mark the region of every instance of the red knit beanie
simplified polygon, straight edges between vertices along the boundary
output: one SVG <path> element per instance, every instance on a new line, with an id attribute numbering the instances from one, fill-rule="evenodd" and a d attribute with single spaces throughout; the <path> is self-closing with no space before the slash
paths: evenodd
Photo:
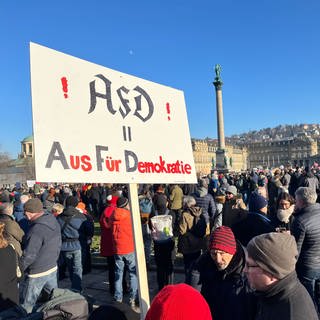
<path id="1" fill-rule="evenodd" d="M 175 285 L 169 285 L 163 288 L 156 296 L 152 302 L 151 306 L 147 313 L 145 320 L 170 320 L 174 319 L 177 320 L 193 320 L 197 319 L 206 320 L 212 320 L 211 312 L 207 303 L 201 294 L 196 290 L 190 286 L 185 284 L 177 284 Z"/>
<path id="2" fill-rule="evenodd" d="M 212 249 L 219 250 L 226 252 L 232 255 L 236 254 L 236 241 L 234 235 L 232 231 L 229 227 L 224 226 L 220 226 L 222 227 L 219 227 L 213 231 L 210 238 L 209 249 L 212 250 Z"/>

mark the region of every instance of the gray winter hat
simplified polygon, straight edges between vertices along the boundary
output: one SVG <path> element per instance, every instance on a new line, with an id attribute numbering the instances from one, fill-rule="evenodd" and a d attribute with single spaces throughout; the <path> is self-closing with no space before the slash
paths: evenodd
<path id="1" fill-rule="evenodd" d="M 226 188 L 226 192 L 228 192 L 234 195 L 235 196 L 236 196 L 238 192 L 237 193 L 237 189 L 234 185 L 230 185 Z"/>
<path id="2" fill-rule="evenodd" d="M 298 254 L 296 242 L 294 237 L 287 233 L 271 232 L 254 237 L 248 244 L 247 247 L 248 256 L 255 261 L 260 268 L 268 272 L 278 279 L 282 279 L 295 270 L 295 266 Z"/>

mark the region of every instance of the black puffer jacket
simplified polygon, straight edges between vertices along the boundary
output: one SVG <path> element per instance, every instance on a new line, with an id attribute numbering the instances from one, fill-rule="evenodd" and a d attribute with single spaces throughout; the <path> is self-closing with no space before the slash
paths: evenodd
<path id="1" fill-rule="evenodd" d="M 297 271 L 307 268 L 310 269 L 319 269 L 320 263 L 320 203 L 315 203 L 297 211 L 294 215 L 294 219 L 291 228 L 291 234 L 295 237 L 297 244 L 299 255 L 296 267 Z"/>
<path id="2" fill-rule="evenodd" d="M 304 319 L 313 320 L 319 320 L 312 300 L 309 294 L 297 278 L 296 272 L 295 271 L 269 287 L 267 291 L 263 292 L 257 292 L 255 293 L 258 298 L 258 311 L 255 320 L 268 320 L 272 319 L 277 320 L 277 319 L 286 320 L 300 320 Z"/>
<path id="3" fill-rule="evenodd" d="M 207 189 L 203 187 L 199 187 L 196 192 L 191 195 L 195 198 L 196 202 L 196 206 L 202 208 L 203 212 L 203 214 L 207 217 L 211 219 L 213 219 L 215 215 L 217 210 L 215 202 L 211 194 L 208 194 L 208 190 Z"/>
<path id="4" fill-rule="evenodd" d="M 192 273 L 192 285 L 196 284 L 197 280 L 201 287 L 201 293 L 206 300 L 210 308 L 214 320 L 249 320 L 254 319 L 254 316 L 256 308 L 255 298 L 248 288 L 246 280 L 244 276 L 243 271 L 245 264 L 245 253 L 243 248 L 240 243 L 237 243 L 237 251 L 227 268 L 221 271 L 218 270 L 209 252 L 204 253 L 198 260 L 194 266 Z"/>

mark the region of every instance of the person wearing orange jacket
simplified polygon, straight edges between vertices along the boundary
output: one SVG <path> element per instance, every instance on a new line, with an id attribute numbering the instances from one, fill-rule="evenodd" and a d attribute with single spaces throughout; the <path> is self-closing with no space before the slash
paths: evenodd
<path id="1" fill-rule="evenodd" d="M 117 201 L 119 197 L 119 193 L 120 192 L 116 191 L 112 194 L 107 197 L 107 206 L 104 210 L 100 218 L 101 239 L 100 242 L 100 255 L 107 258 L 108 271 L 109 289 L 110 294 L 113 296 L 115 292 L 115 262 L 113 245 L 112 240 L 112 231 L 111 216 L 116 208 Z M 127 283 L 125 277 L 126 272 L 124 268 L 122 285 L 123 287 L 123 291 L 127 292 Z"/>
<path id="2" fill-rule="evenodd" d="M 115 261 L 115 290 L 114 299 L 118 302 L 122 302 L 123 296 L 122 282 L 123 278 L 123 273 L 125 266 L 129 274 L 130 289 L 129 294 L 129 302 L 131 307 L 135 308 L 137 296 L 137 285 L 136 266 L 134 248 L 134 240 L 132 228 L 132 222 L 130 208 L 128 199 L 124 197 L 120 197 L 117 201 L 117 207 L 111 216 L 112 232 L 112 238 Z"/>

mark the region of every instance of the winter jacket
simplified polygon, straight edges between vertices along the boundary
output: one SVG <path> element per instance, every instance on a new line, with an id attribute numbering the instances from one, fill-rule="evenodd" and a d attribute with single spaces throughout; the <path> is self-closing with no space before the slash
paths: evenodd
<path id="1" fill-rule="evenodd" d="M 258 235 L 276 231 L 272 222 L 267 217 L 262 214 L 254 212 L 248 212 L 244 214 L 244 215 L 242 220 L 232 225 L 231 227 L 236 239 L 241 242 L 242 246 L 247 246 L 248 242 L 254 237 Z"/>
<path id="2" fill-rule="evenodd" d="M 197 217 L 199 220 L 202 213 L 202 208 L 198 207 L 191 207 L 183 211 L 180 217 L 179 228 L 178 248 L 178 252 L 183 254 L 187 254 L 194 253 L 206 248 L 207 240 L 206 242 L 206 237 L 210 232 L 210 227 L 207 223 L 207 231 L 204 237 L 200 238 L 196 236 L 191 232 L 194 222 Z"/>
<path id="3" fill-rule="evenodd" d="M 303 177 L 301 181 L 301 186 L 307 187 L 311 188 L 314 192 L 318 192 L 319 190 L 319 181 L 317 177 L 315 176 L 310 172 L 309 172 L 304 176 Z"/>
<path id="4" fill-rule="evenodd" d="M 245 253 L 243 248 L 240 243 L 237 243 L 237 251 L 230 262 L 228 266 L 225 270 L 218 270 L 209 252 L 202 254 L 194 266 L 192 274 L 193 279 L 191 283 L 195 283 L 196 277 L 199 276 L 199 282 L 201 285 L 201 293 L 209 305 L 212 315 L 215 320 L 252 320 L 256 310 L 255 299 L 250 290 L 245 279 L 243 271 L 245 264 Z"/>
<path id="5" fill-rule="evenodd" d="M 61 228 L 62 244 L 61 251 L 70 251 L 81 250 L 81 246 L 79 240 L 81 233 L 83 238 L 91 233 L 91 229 L 90 224 L 85 215 L 75 208 L 71 206 L 65 209 L 57 218 Z"/>
<path id="6" fill-rule="evenodd" d="M 277 215 L 272 221 L 272 222 L 276 229 L 277 228 L 286 228 L 286 230 L 290 230 L 294 218 L 293 214 L 295 206 L 293 205 L 292 205 L 287 209 L 278 209 L 277 211 Z"/>
<path id="7" fill-rule="evenodd" d="M 195 198 L 196 202 L 196 206 L 201 207 L 203 210 L 203 214 L 207 216 L 212 220 L 214 217 L 217 211 L 215 202 L 211 194 L 208 194 L 208 190 L 204 187 L 199 187 L 196 192 L 191 195 Z"/>
<path id="8" fill-rule="evenodd" d="M 24 232 L 25 234 L 28 232 L 29 228 L 29 222 L 24 214 L 24 204 L 19 201 L 19 203 L 15 203 L 14 208 L 13 216 L 15 217 L 16 221 Z"/>
<path id="9" fill-rule="evenodd" d="M 6 214 L 0 214 L 0 222 L 4 223 L 5 225 L 5 230 L 4 235 L 10 244 L 12 244 L 15 250 L 20 258 L 22 254 L 21 245 L 24 234 L 24 232 L 20 227 L 18 223 L 14 220 L 14 217 Z"/>
<path id="10" fill-rule="evenodd" d="M 122 255 L 127 254 L 134 252 L 134 240 L 132 226 L 131 214 L 129 210 L 122 208 L 116 208 L 111 216 L 112 232 L 112 237 L 114 252 L 116 254 Z"/>
<path id="11" fill-rule="evenodd" d="M 112 203 L 110 203 L 108 207 L 105 208 L 100 218 L 101 237 L 100 246 L 100 255 L 105 257 L 112 256 L 114 253 L 112 237 L 112 231 L 111 216 L 116 208 L 116 202 L 118 198 L 119 197 L 113 196 L 112 199 Z"/>
<path id="12" fill-rule="evenodd" d="M 177 185 L 174 185 L 173 189 L 171 191 L 170 196 L 170 200 L 171 204 L 170 206 L 171 210 L 178 210 L 182 208 L 183 192 L 181 188 Z"/>
<path id="13" fill-rule="evenodd" d="M 0 249 L 0 262 L 1 260 L 0 269 L 0 311 L 7 309 L 14 306 L 19 305 L 19 298 L 17 277 L 16 270 L 17 263 L 17 259 L 16 254 L 13 248 L 9 245 L 6 247 Z"/>
<path id="14" fill-rule="evenodd" d="M 156 207 L 159 211 L 159 208 L 166 208 L 167 206 L 168 199 L 165 193 L 163 192 L 156 192 L 153 197 L 152 200 L 155 209 Z"/>
<path id="15" fill-rule="evenodd" d="M 278 196 L 281 190 L 282 184 L 280 180 L 280 176 L 279 175 L 275 175 L 270 181 L 268 184 L 268 188 L 269 204 L 269 210 L 271 215 L 274 216 L 276 213 L 276 204 Z"/>
<path id="16" fill-rule="evenodd" d="M 222 224 L 225 226 L 232 227 L 232 225 L 242 220 L 245 216 L 247 212 L 246 207 L 246 206 L 241 198 L 239 198 L 239 199 L 235 197 L 229 200 L 226 200 L 223 206 L 222 213 Z"/>
<path id="17" fill-rule="evenodd" d="M 61 245 L 61 234 L 60 227 L 55 217 L 51 214 L 45 212 L 42 216 L 31 222 L 29 231 L 25 238 L 25 248 L 21 260 L 22 271 L 26 271 L 30 274 L 35 274 L 47 271 L 56 266 L 60 251 Z"/>
<path id="18" fill-rule="evenodd" d="M 297 262 L 296 269 L 299 270 L 306 268 L 311 269 L 319 269 L 320 263 L 320 204 L 316 203 L 301 209 L 294 213 L 294 218 L 293 222 L 291 226 L 291 234 L 295 237 L 299 254 L 299 257 Z"/>
<path id="19" fill-rule="evenodd" d="M 255 294 L 258 299 L 258 308 L 257 313 L 254 319 L 259 320 L 281 319 L 282 320 L 300 320 L 304 319 L 313 320 L 317 320 L 318 318 L 314 305 L 310 296 L 305 287 L 301 284 L 297 278 L 296 272 L 294 271 L 286 277 L 271 285 L 266 292 L 256 292 Z"/>

